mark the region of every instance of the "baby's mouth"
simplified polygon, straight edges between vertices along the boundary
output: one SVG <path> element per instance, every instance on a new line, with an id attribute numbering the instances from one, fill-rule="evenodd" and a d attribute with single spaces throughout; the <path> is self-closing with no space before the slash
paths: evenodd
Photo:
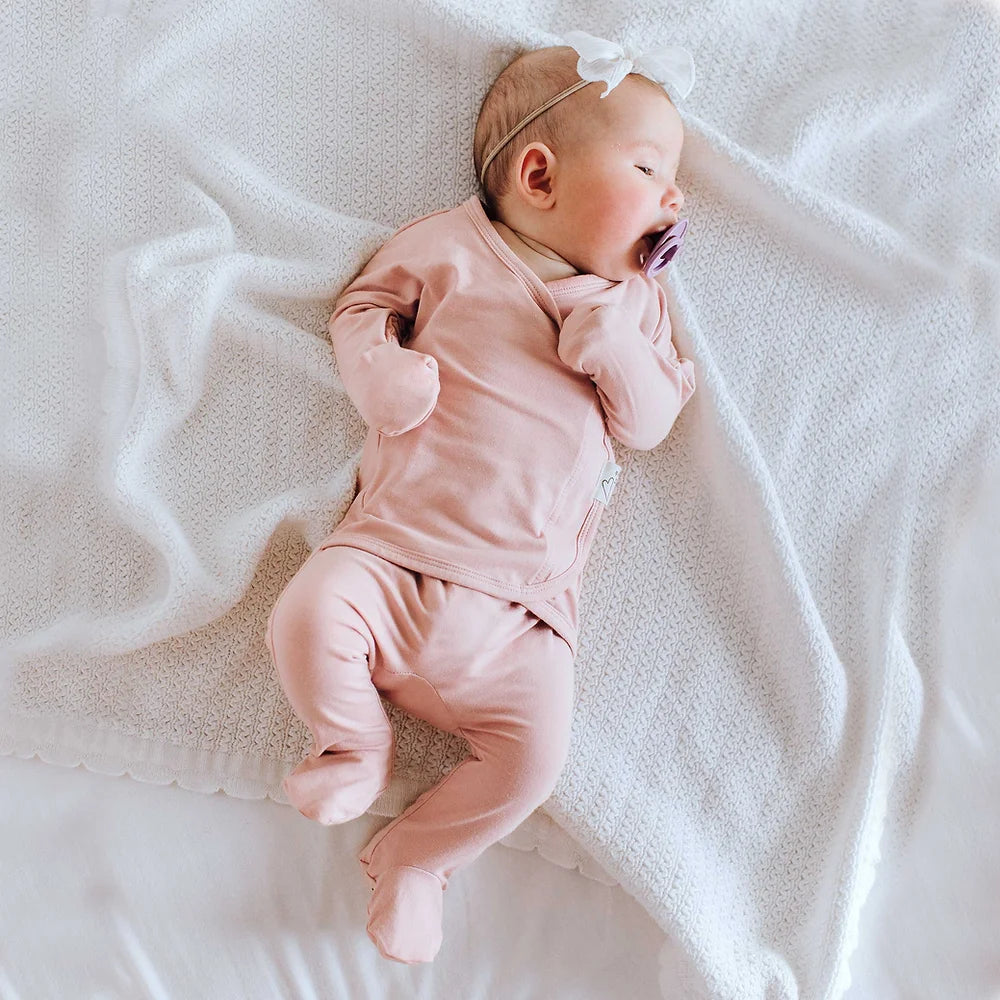
<path id="1" fill-rule="evenodd" d="M 645 247 L 644 251 L 640 254 L 642 264 L 646 261 L 652 252 L 657 243 L 666 231 L 665 228 L 645 235 L 641 238 Z"/>

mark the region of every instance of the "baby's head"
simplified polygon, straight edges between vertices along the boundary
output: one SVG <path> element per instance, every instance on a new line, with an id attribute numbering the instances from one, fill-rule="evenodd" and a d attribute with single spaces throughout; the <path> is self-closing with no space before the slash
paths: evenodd
<path id="1" fill-rule="evenodd" d="M 684 200 L 675 180 L 684 136 L 680 116 L 662 86 L 639 74 L 630 74 L 602 99 L 606 84 L 594 81 L 562 99 L 525 126 L 489 161 L 482 183 L 488 214 L 516 231 L 549 247 L 580 271 L 618 281 L 637 275 L 657 236 L 676 221 Z M 572 48 L 560 46 L 531 51 L 516 58 L 499 76 L 483 101 L 475 132 L 474 157 L 478 176 L 490 152 L 522 119 L 580 80 L 577 70 L 578 53 Z"/>

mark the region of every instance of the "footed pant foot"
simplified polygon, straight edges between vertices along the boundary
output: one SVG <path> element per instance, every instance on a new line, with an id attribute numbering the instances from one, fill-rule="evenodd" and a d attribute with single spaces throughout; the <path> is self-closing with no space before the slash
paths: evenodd
<path id="1" fill-rule="evenodd" d="M 308 757 L 290 773 L 282 785 L 290 801 L 303 815 L 326 825 L 340 824 L 362 816 L 388 784 L 391 776 L 391 749 L 384 750 L 358 750 L 328 751 L 317 757 Z"/>
<path id="2" fill-rule="evenodd" d="M 369 903 L 367 932 L 383 957 L 407 964 L 433 961 L 442 943 L 443 887 L 437 876 L 418 868 L 402 866 L 389 868 L 377 878 Z"/>

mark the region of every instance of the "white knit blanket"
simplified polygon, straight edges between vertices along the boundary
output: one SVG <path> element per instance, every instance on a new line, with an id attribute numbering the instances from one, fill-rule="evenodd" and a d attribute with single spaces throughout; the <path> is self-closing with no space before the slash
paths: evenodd
<path id="1" fill-rule="evenodd" d="M 998 787 L 996 725 L 979 726 L 997 686 L 1000 465 L 1000 222 L 997 157 L 1000 27 L 994 5 L 788 2 L 482 4 L 467 0 L 195 0 L 37 4 L 17 0 L 0 14 L 3 408 L 3 750 L 242 796 L 279 795 L 279 781 L 309 741 L 278 689 L 262 637 L 267 614 L 282 586 L 350 504 L 364 428 L 339 383 L 324 325 L 338 291 L 396 225 L 473 194 L 471 128 L 488 83 L 517 47 L 554 43 L 560 30 L 576 27 L 636 48 L 673 41 L 693 51 L 699 77 L 684 112 L 688 243 L 668 272 L 678 348 L 698 365 L 699 390 L 664 445 L 650 453 L 620 451 L 624 471 L 585 575 L 573 748 L 546 813 L 648 909 L 668 934 L 663 983 L 670 996 L 740 1000 L 843 997 L 852 953 L 865 936 L 862 910 L 928 811 L 941 725 L 977 737 L 978 790 Z M 389 815 L 462 756 L 464 745 L 396 712 L 399 781 L 378 807 Z M 1000 821 L 1000 803 L 975 804 Z"/>

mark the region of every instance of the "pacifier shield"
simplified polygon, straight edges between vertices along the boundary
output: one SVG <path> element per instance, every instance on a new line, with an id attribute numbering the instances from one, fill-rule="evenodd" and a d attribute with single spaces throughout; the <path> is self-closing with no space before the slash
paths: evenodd
<path id="1" fill-rule="evenodd" d="M 645 274 L 651 276 L 663 269 L 675 256 L 681 247 L 688 224 L 688 219 L 682 219 L 665 231 L 652 249 L 642 269 Z"/>

